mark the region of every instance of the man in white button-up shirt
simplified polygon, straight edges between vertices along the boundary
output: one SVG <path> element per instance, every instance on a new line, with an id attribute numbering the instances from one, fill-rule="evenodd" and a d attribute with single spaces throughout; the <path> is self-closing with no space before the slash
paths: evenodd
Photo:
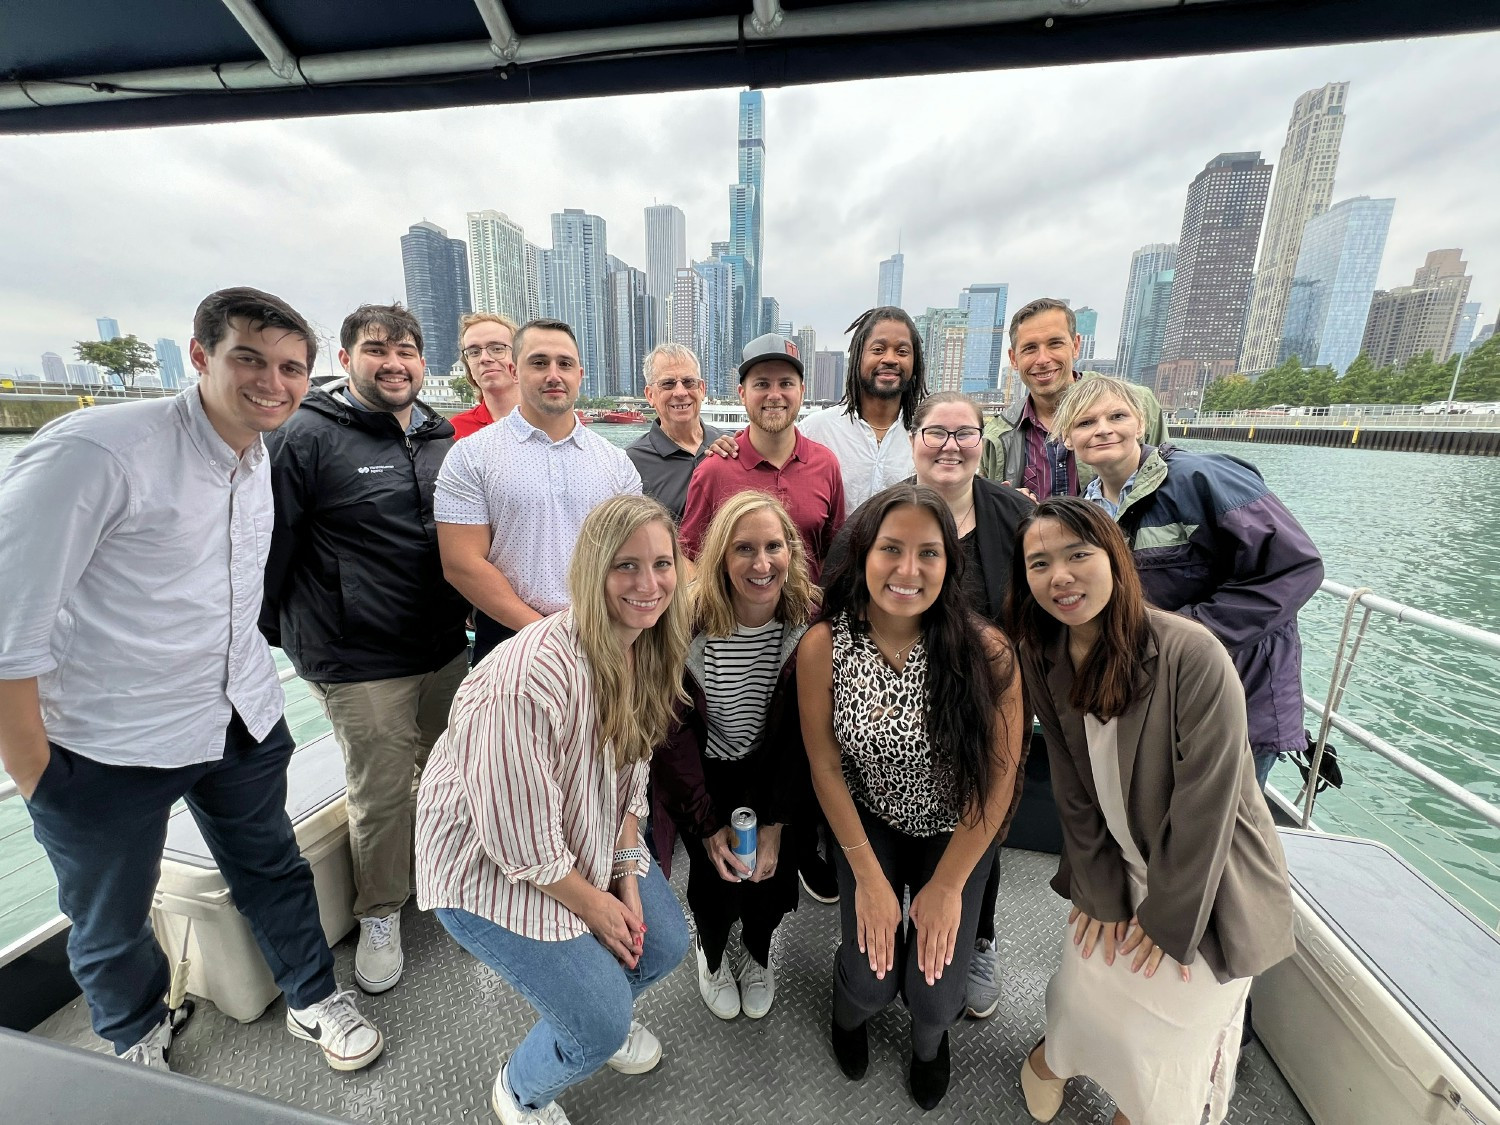
<path id="1" fill-rule="evenodd" d="M 872 495 L 913 475 L 914 469 L 908 425 L 914 408 L 927 394 L 921 341 L 911 318 L 900 308 L 887 306 L 868 310 L 850 326 L 849 371 L 841 402 L 810 415 L 799 423 L 801 433 L 833 450 L 843 475 L 846 510 L 851 513 Z"/>
<path id="2" fill-rule="evenodd" d="M 200 382 L 177 396 L 75 412 L 44 427 L 13 461 L 0 485 L 0 571 L 8 574 L 9 595 L 0 605 L 0 759 L 27 803 L 35 831 L 57 874 L 59 904 L 72 923 L 68 945 L 71 968 L 88 1001 L 95 1031 L 133 1061 L 165 1067 L 172 1027 L 164 1002 L 170 971 L 148 922 L 172 803 L 184 798 L 289 1003 L 288 1030 L 318 1043 L 335 1069 L 357 1069 L 378 1056 L 384 1041 L 337 987 L 309 870 L 285 811 L 287 764 L 293 749 L 272 657 L 257 625 L 273 515 L 263 438 L 292 414 L 306 391 L 316 346 L 307 321 L 277 297 L 242 287 L 213 293 L 198 307 L 189 355 Z"/>

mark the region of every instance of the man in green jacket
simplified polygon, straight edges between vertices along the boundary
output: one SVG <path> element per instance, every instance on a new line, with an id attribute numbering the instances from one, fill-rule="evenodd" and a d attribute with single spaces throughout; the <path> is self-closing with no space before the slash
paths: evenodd
<path id="1" fill-rule="evenodd" d="M 1061 442 L 1049 442 L 1047 435 L 1062 396 L 1080 376 L 1074 369 L 1081 343 L 1073 310 L 1062 300 L 1041 297 L 1020 308 L 1011 319 L 1009 359 L 1029 393 L 999 415 L 989 419 L 985 426 L 980 471 L 986 478 L 1028 490 L 1038 501 L 1054 495 L 1079 495 L 1094 473 L 1078 463 Z M 1161 406 L 1149 388 L 1135 388 L 1148 424 L 1144 443 L 1157 446 L 1165 437 Z"/>

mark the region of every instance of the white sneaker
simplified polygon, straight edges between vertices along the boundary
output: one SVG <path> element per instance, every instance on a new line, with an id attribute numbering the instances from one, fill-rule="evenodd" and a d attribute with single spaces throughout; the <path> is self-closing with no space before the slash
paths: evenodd
<path id="1" fill-rule="evenodd" d="M 768 965 L 761 967 L 751 955 L 747 955 L 744 965 L 739 974 L 739 992 L 743 1013 L 751 1019 L 759 1019 L 766 1015 L 773 1004 L 775 992 L 775 971 Z"/>
<path id="2" fill-rule="evenodd" d="M 628 1074 L 640 1074 L 648 1072 L 657 1066 L 662 1056 L 662 1046 L 658 1039 L 639 1022 L 632 1020 L 625 1042 L 607 1061 L 607 1065 L 618 1072 Z"/>
<path id="3" fill-rule="evenodd" d="M 354 975 L 356 983 L 365 993 L 376 994 L 389 990 L 400 980 L 405 962 L 401 943 L 400 914 L 398 911 L 384 917 L 367 917 L 359 919 L 361 931 L 355 955 Z"/>
<path id="4" fill-rule="evenodd" d="M 509 1087 L 508 1078 L 509 1059 L 498 1073 L 492 1088 L 491 1108 L 498 1118 L 507 1125 L 570 1125 L 569 1120 L 560 1106 L 554 1101 L 539 1109 L 534 1110 L 520 1107 Z"/>
<path id="5" fill-rule="evenodd" d="M 150 1068 L 170 1071 L 168 1056 L 172 1038 L 170 1015 L 153 1028 L 138 1042 L 129 1048 L 119 1056 L 123 1060 Z"/>
<path id="6" fill-rule="evenodd" d="M 705 1004 L 714 1015 L 723 1020 L 732 1020 L 741 1013 L 741 997 L 739 988 L 731 971 L 726 951 L 718 971 L 710 974 L 707 968 L 706 957 L 700 945 L 696 949 L 699 992 Z"/>
<path id="7" fill-rule="evenodd" d="M 337 991 L 324 1000 L 304 1009 L 288 1009 L 286 1022 L 289 1032 L 299 1039 L 315 1042 L 321 1047 L 330 1066 L 339 1071 L 353 1071 L 365 1067 L 379 1056 L 383 1049 L 383 1037 L 370 1021 L 357 1010 L 354 990 Z"/>

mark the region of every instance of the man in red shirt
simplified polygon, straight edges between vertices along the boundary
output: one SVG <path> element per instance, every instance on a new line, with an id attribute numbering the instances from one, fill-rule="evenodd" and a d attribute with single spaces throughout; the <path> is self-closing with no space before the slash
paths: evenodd
<path id="1" fill-rule="evenodd" d="M 839 463 L 830 449 L 800 434 L 794 424 L 804 396 L 804 369 L 794 342 L 773 332 L 752 340 L 745 346 L 739 372 L 739 395 L 748 415 L 748 427 L 736 436 L 738 458 L 705 458 L 694 471 L 689 485 L 680 536 L 686 552 L 694 558 L 713 515 L 724 500 L 749 488 L 773 495 L 785 506 L 802 539 L 813 580 L 817 582 L 827 551 L 844 520 L 844 488 Z"/>
<path id="2" fill-rule="evenodd" d="M 461 317 L 460 353 L 468 381 L 480 395 L 480 400 L 474 407 L 450 418 L 457 438 L 466 437 L 508 414 L 519 403 L 520 395 L 512 347 L 517 326 L 506 316 L 490 313 L 473 313 Z"/>

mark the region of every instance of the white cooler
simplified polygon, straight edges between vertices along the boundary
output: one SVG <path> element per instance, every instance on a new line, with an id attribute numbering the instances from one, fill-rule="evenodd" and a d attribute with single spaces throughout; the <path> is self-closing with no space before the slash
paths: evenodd
<path id="1" fill-rule="evenodd" d="M 1296 954 L 1257 979 L 1252 992 L 1254 1029 L 1317 1125 L 1500 1125 L 1500 938 L 1381 843 L 1285 829 L 1280 833 L 1292 876 Z"/>
<path id="2" fill-rule="evenodd" d="M 280 993 L 244 918 L 239 913 L 190 813 L 183 807 L 172 815 L 151 917 L 156 936 L 173 964 L 180 958 L 189 919 L 192 923 L 187 949 L 191 962 L 188 991 L 213 1002 L 221 1011 L 241 1022 L 253 1021 Z M 341 751 L 329 734 L 295 751 L 289 766 L 287 808 L 303 855 L 313 867 L 321 924 L 331 946 L 356 925 L 352 912 L 354 894 L 345 805 L 345 776 Z"/>

